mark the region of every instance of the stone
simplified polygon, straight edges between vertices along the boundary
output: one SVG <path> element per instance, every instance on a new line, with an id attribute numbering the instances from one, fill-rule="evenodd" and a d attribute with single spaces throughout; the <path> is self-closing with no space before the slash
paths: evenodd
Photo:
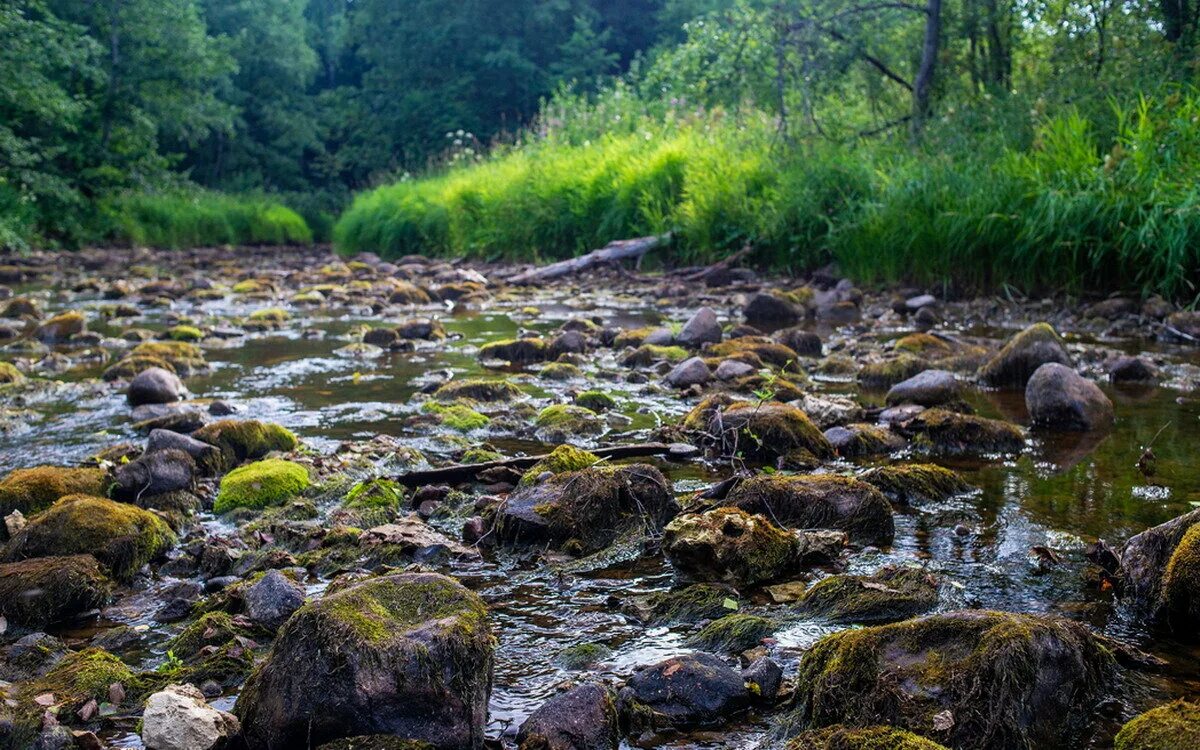
<path id="1" fill-rule="evenodd" d="M 130 406 L 136 407 L 146 404 L 157 404 L 177 402 L 186 397 L 187 391 L 183 383 L 175 373 L 160 367 L 149 367 L 136 374 L 130 382 L 127 391 L 127 400 Z"/>
<path id="2" fill-rule="evenodd" d="M 193 685 L 171 685 L 153 694 L 147 699 L 142 721 L 141 739 L 147 750 L 209 750 L 220 747 L 241 730 L 238 721 L 233 715 L 210 707 L 201 692 Z"/>
<path id="3" fill-rule="evenodd" d="M 13 624 L 25 627 L 43 627 L 61 622 L 98 608 L 107 603 L 111 592 L 111 584 L 94 557 L 88 554 L 79 554 L 59 557 L 39 557 L 8 563 L 0 563 L 0 614 Z"/>
<path id="4" fill-rule="evenodd" d="M 833 623 L 873 624 L 903 620 L 933 609 L 938 603 L 938 590 L 936 581 L 931 574 L 917 568 L 889 566 L 870 576 L 856 575 L 833 575 L 822 579 L 807 590 L 797 606 L 807 616 L 818 617 Z"/>
<path id="5" fill-rule="evenodd" d="M 179 450 L 187 453 L 192 458 L 199 473 L 210 475 L 216 473 L 219 467 L 221 457 L 219 449 L 204 442 L 187 435 L 164 429 L 153 429 L 149 434 L 145 450 L 145 454 L 168 450 Z"/>
<path id="6" fill-rule="evenodd" d="M 886 403 L 891 406 L 907 403 L 916 404 L 928 407 L 945 405 L 960 401 L 962 397 L 962 385 L 953 373 L 943 370 L 925 370 L 910 378 L 892 386 L 886 395 Z"/>
<path id="7" fill-rule="evenodd" d="M 712 379 L 713 375 L 705 361 L 699 357 L 691 357 L 678 364 L 663 379 L 670 385 L 677 388 L 686 388 L 693 385 L 704 385 Z"/>
<path id="8" fill-rule="evenodd" d="M 698 349 L 706 343 L 717 343 L 721 341 L 723 333 L 716 312 L 709 307 L 705 306 L 696 311 L 688 320 L 675 338 L 675 343 L 693 349 Z"/>
<path id="9" fill-rule="evenodd" d="M 716 378 L 721 381 L 731 381 L 754 374 L 756 372 L 756 368 L 749 364 L 738 360 L 726 359 L 720 362 L 716 369 L 714 374 Z"/>
<path id="10" fill-rule="evenodd" d="M 281 627 L 291 614 L 305 603 L 305 593 L 304 588 L 277 570 L 271 570 L 257 581 L 246 588 L 244 594 L 246 614 L 252 621 L 268 630 L 274 631 Z"/>
<path id="11" fill-rule="evenodd" d="M 774 323 L 791 324 L 804 318 L 804 311 L 796 304 L 779 293 L 757 293 L 747 303 L 743 312 L 746 321 L 754 325 Z"/>
<path id="12" fill-rule="evenodd" d="M 519 750 L 617 750 L 620 741 L 616 697 L 611 689 L 598 683 L 585 683 L 553 697 L 531 713 L 521 726 L 517 735 Z"/>
<path id="13" fill-rule="evenodd" d="M 1114 383 L 1151 383 L 1156 379 L 1157 375 L 1155 368 L 1143 358 L 1130 356 L 1121 356 L 1110 364 L 1107 371 L 1110 381 Z"/>
<path id="14" fill-rule="evenodd" d="M 741 674 L 715 655 L 701 653 L 690 653 L 670 658 L 634 673 L 619 693 L 618 704 L 623 718 L 634 731 L 656 731 L 714 726 L 750 706 L 750 695 Z"/>
<path id="15" fill-rule="evenodd" d="M 1114 420 L 1113 404 L 1095 383 L 1084 378 L 1071 368 L 1055 363 L 1048 363 L 1038 368 L 1028 381 L 1025 391 L 1026 404 L 1033 425 L 1054 430 L 1085 432 L 1110 427 Z"/>
<path id="16" fill-rule="evenodd" d="M 722 504 L 751 513 L 762 514 L 787 527 L 801 529 L 829 529 L 846 532 L 852 543 L 863 545 L 890 545 L 894 535 L 894 524 L 891 507 L 885 497 L 871 485 L 853 478 L 826 474 L 799 475 L 764 474 L 745 479 L 729 492 Z"/>
<path id="17" fill-rule="evenodd" d="M 193 487 L 197 470 L 195 462 L 189 453 L 175 448 L 169 448 L 144 454 L 135 460 L 117 467 L 113 474 L 113 483 L 109 494 L 115 499 L 130 502 L 171 492 L 189 490 Z"/>
<path id="18" fill-rule="evenodd" d="M 1071 359 L 1060 336 L 1048 323 L 1037 323 L 1014 335 L 999 352 L 979 369 L 979 378 L 987 385 L 994 387 L 1024 388 L 1029 379 L 1038 368 L 1047 363 L 1054 363 L 1071 366 Z"/>

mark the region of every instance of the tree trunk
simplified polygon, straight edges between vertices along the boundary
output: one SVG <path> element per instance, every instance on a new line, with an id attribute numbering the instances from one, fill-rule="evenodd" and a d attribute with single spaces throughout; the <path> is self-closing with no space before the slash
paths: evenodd
<path id="1" fill-rule="evenodd" d="M 930 110 L 932 88 L 935 75 L 939 44 L 942 0 L 927 0 L 925 33 L 920 64 L 913 88 L 913 108 L 912 127 L 914 137 L 919 135 Z"/>

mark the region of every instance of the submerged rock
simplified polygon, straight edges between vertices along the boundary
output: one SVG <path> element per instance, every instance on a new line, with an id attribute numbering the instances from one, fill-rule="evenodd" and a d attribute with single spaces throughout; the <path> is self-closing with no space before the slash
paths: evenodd
<path id="1" fill-rule="evenodd" d="M 978 372 L 980 380 L 989 386 L 1001 387 L 1024 388 L 1029 379 L 1039 367 L 1047 363 L 1054 363 L 1071 366 L 1071 359 L 1060 336 L 1048 323 L 1037 323 L 1014 335 Z"/>
<path id="2" fill-rule="evenodd" d="M 882 724 L 935 738 L 952 747 L 977 750 L 1004 750 L 1015 747 L 1067 747 L 1094 716 L 1095 705 L 1105 693 L 1116 670 L 1113 654 L 1081 624 L 1056 618 L 979 610 L 954 612 L 894 624 L 844 631 L 823 638 L 801 659 L 791 725 L 802 730 L 840 724 L 859 726 Z"/>
<path id="3" fill-rule="evenodd" d="M 408 573 L 372 578 L 337 590 L 299 609 L 283 627 L 267 657 L 245 684 L 235 710 L 242 723 L 244 739 L 249 750 L 315 745 L 345 737 L 386 733 L 428 743 L 438 750 L 481 749 L 491 688 L 493 643 L 486 608 L 480 598 L 449 577 L 425 573 Z"/>
<path id="4" fill-rule="evenodd" d="M 925 410 L 894 425 L 896 430 L 910 439 L 915 447 L 922 451 L 938 456 L 984 455 L 998 453 L 1019 453 L 1024 449 L 1025 443 L 1024 435 L 1019 427 L 1003 421 L 954 412 L 939 408 Z"/>
<path id="5" fill-rule="evenodd" d="M 691 653 L 670 658 L 634 673 L 619 693 L 619 708 L 623 723 L 634 733 L 713 726 L 749 706 L 750 696 L 740 673 L 715 656 L 703 653 Z"/>
<path id="6" fill-rule="evenodd" d="M 938 590 L 936 582 L 931 574 L 917 568 L 888 566 L 870 576 L 856 575 L 833 575 L 820 580 L 806 591 L 799 603 L 800 611 L 836 623 L 874 624 L 898 621 L 929 611 L 938 604 Z"/>
<path id="7" fill-rule="evenodd" d="M 169 685 L 147 699 L 142 719 L 141 739 L 147 750 L 211 750 L 224 746 L 224 743 L 240 731 L 240 726 L 235 716 L 208 706 L 203 694 L 193 685 Z"/>
<path id="8" fill-rule="evenodd" d="M 609 687 L 596 683 L 587 683 L 558 694 L 532 712 L 522 724 L 517 736 L 519 750 L 617 750 L 620 740 L 619 725 L 615 694 Z"/>
<path id="9" fill-rule="evenodd" d="M 1110 427 L 1114 420 L 1113 405 L 1097 384 L 1084 378 L 1071 368 L 1055 363 L 1049 363 L 1039 367 L 1030 378 L 1025 388 L 1025 399 L 1032 423 L 1037 426 L 1066 431 L 1089 431 Z"/>
<path id="10" fill-rule="evenodd" d="M 969 491 L 973 488 L 955 472 L 935 464 L 902 464 L 872 468 L 858 477 L 862 481 L 877 487 L 890 501 L 905 505 L 918 505 L 923 502 L 943 500 L 953 495 Z"/>
<path id="11" fill-rule="evenodd" d="M 58 557 L 41 557 L 0 564 L 0 614 L 17 626 L 30 627 L 43 627 L 72 618 L 80 614 L 100 607 L 107 603 L 111 590 L 111 584 L 100 568 L 96 559 L 88 553 Z"/>
<path id="12" fill-rule="evenodd" d="M 894 535 L 894 523 L 890 506 L 882 494 L 870 485 L 852 478 L 835 475 L 764 475 L 755 476 L 742 481 L 727 496 L 723 504 L 739 508 L 749 513 L 762 514 L 788 527 L 802 529 L 833 529 L 846 532 L 851 542 L 857 544 L 890 544 Z"/>

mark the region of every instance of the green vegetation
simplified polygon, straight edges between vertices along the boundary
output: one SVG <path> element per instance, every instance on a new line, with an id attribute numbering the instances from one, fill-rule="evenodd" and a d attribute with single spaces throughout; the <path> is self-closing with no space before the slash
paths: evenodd
<path id="1" fill-rule="evenodd" d="M 302 465 L 280 459 L 266 459 L 239 467 L 230 472 L 222 479 L 213 509 L 215 513 L 221 514 L 236 508 L 249 508 L 258 509 L 279 504 L 297 495 L 309 486 L 308 470 Z"/>
<path id="2" fill-rule="evenodd" d="M 1200 708 L 1194 703 L 1182 700 L 1178 700 L 1150 710 L 1132 719 L 1121 728 L 1114 741 L 1115 750 L 1163 750 L 1193 746 L 1200 744 Z"/>
<path id="3" fill-rule="evenodd" d="M 291 209 L 267 197 L 196 192 L 155 194 L 133 193 L 119 196 L 104 207 L 113 222 L 107 238 L 119 243 L 165 248 L 181 248 L 225 244 L 250 245 L 296 245 L 313 243 L 313 233 L 302 217 Z"/>

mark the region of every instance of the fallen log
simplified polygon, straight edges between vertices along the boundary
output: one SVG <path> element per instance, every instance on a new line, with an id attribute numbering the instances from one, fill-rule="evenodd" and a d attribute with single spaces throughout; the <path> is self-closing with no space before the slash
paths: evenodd
<path id="1" fill-rule="evenodd" d="M 725 258 L 697 271 L 681 276 L 682 281 L 704 281 L 713 275 L 718 274 L 731 268 L 743 258 L 751 252 L 751 247 L 748 242 L 742 249 L 730 255 Z"/>
<path id="2" fill-rule="evenodd" d="M 408 472 L 391 478 L 398 483 L 411 487 L 442 483 L 458 483 L 474 479 L 479 473 L 496 468 L 529 469 L 550 454 L 510 458 L 471 464 L 457 464 L 431 469 Z M 603 459 L 616 459 L 665 455 L 680 459 L 692 457 L 698 453 L 698 449 L 687 443 L 645 443 L 597 448 L 589 451 Z"/>
<path id="3" fill-rule="evenodd" d="M 508 284 L 528 284 L 537 283 L 581 272 L 596 266 L 633 258 L 639 259 L 651 250 L 669 242 L 671 238 L 671 232 L 661 235 L 614 241 L 601 248 L 578 257 L 561 261 L 520 273 L 508 279 Z"/>

